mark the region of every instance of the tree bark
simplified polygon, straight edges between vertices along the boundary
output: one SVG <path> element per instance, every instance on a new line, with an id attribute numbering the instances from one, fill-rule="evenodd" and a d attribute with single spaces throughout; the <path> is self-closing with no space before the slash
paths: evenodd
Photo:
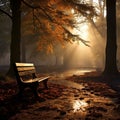
<path id="1" fill-rule="evenodd" d="M 116 35 L 117 37 L 116 32 L 116 0 L 106 0 L 107 12 L 107 35 L 106 50 L 106 55 L 105 64 L 105 68 L 103 72 L 103 74 L 109 75 L 113 75 L 118 74 L 117 63 L 116 57 L 117 53 L 117 40 Z"/>
<path id="2" fill-rule="evenodd" d="M 10 67 L 7 74 L 8 75 L 10 76 L 13 75 L 14 71 L 13 70 L 13 64 L 16 62 L 20 62 L 20 50 L 21 34 L 21 12 L 20 8 L 21 4 L 21 0 L 10 0 L 10 2 L 12 13 L 12 23 L 11 38 L 10 53 Z"/>
<path id="3" fill-rule="evenodd" d="M 26 43 L 25 45 L 25 40 L 21 40 L 21 62 L 26 62 L 26 45 L 25 47 Z"/>

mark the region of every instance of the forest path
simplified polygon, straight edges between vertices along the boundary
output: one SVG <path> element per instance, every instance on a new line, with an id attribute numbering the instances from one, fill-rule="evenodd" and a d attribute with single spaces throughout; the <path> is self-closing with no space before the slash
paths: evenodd
<path id="1" fill-rule="evenodd" d="M 88 120 L 112 120 L 116 120 L 120 119 L 120 114 L 119 116 L 120 110 L 120 100 L 118 96 L 116 96 L 116 91 L 115 91 L 111 88 L 109 88 L 106 84 L 102 83 L 96 83 L 92 82 L 89 84 L 82 82 L 79 83 L 72 81 L 72 77 L 71 78 L 71 80 L 69 80 L 65 79 L 69 76 L 75 76 L 77 74 L 82 74 L 78 72 L 74 73 L 70 71 L 65 74 L 61 73 L 51 74 L 51 78 L 48 83 L 49 84 L 53 83 L 53 88 L 51 89 L 54 89 L 54 84 L 57 84 L 58 89 L 62 89 L 61 94 L 59 97 L 52 99 L 47 99 L 43 102 L 36 102 L 35 104 L 31 105 L 28 106 L 27 109 L 22 110 L 18 113 L 10 118 L 10 120 L 16 120 L 14 119 L 21 120 L 33 120 L 31 119 L 40 120 Z M 42 93 L 48 95 L 52 93 L 47 92 L 49 93 Z M 66 86 L 66 88 L 62 88 L 59 86 Z"/>

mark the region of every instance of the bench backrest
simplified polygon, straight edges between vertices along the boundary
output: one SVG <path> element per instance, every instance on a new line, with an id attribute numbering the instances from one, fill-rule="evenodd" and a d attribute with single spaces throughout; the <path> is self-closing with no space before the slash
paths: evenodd
<path id="1" fill-rule="evenodd" d="M 35 67 L 33 63 L 15 63 L 15 67 L 14 65 L 16 77 L 18 82 L 20 82 L 24 79 L 21 78 L 24 77 L 28 76 L 34 78 L 35 78 L 35 71 L 36 73 Z"/>

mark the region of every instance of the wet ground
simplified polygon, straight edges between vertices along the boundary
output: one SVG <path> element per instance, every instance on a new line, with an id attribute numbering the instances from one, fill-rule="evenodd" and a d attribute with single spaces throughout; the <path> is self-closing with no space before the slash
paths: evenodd
<path id="1" fill-rule="evenodd" d="M 80 71 L 76 70 L 78 71 L 68 71 L 63 74 L 64 73 L 54 73 L 50 74 L 51 78 L 49 81 L 48 85 L 53 84 L 52 88 L 53 86 L 54 88 L 54 84 L 57 84 L 58 89 L 62 89 L 59 96 L 52 99 L 46 99 L 45 101 L 41 102 L 38 101 L 33 104 L 28 105 L 26 109 L 22 109 L 17 113 L 9 118 L 9 120 L 33 120 L 31 119 L 38 120 L 120 120 L 120 101 L 119 92 L 106 85 L 105 83 L 89 83 L 82 80 L 78 82 L 76 82 L 78 78 L 79 77 L 75 77 L 79 75 L 84 75 L 85 70 L 84 72 Z M 45 93 L 44 91 L 44 94 L 50 94 L 49 92 Z M 59 87 L 61 86 L 66 86 L 64 87 Z"/>
<path id="2" fill-rule="evenodd" d="M 44 100 L 42 101 L 36 101 L 31 103 L 33 104 L 28 104 L 25 106 L 19 109 L 19 111 L 9 117 L 9 120 L 120 120 L 120 93 L 114 89 L 109 85 L 107 83 L 101 82 L 97 82 L 93 80 L 90 78 L 92 80 L 87 81 L 80 78 L 79 76 L 84 76 L 87 71 L 71 70 L 72 71 L 67 71 L 63 73 L 51 73 L 49 74 L 51 77 L 48 83 L 49 89 L 44 91 L 40 92 L 40 96 L 44 98 Z M 19 104 L 17 107 L 20 107 Z"/>

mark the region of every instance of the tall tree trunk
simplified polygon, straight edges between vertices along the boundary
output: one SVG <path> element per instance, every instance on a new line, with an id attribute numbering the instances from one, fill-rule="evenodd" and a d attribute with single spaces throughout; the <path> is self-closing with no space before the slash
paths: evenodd
<path id="1" fill-rule="evenodd" d="M 20 62 L 20 48 L 21 32 L 21 13 L 20 8 L 21 4 L 21 0 L 10 0 L 12 13 L 12 23 L 11 38 L 10 53 L 10 67 L 8 73 L 6 74 L 10 76 L 13 75 L 14 71 L 13 73 L 13 63 L 18 62 Z"/>
<path id="2" fill-rule="evenodd" d="M 118 74 L 117 64 L 116 60 L 117 50 L 117 42 L 116 35 L 117 37 L 116 32 L 116 0 L 106 0 L 107 12 L 107 36 L 106 51 L 106 57 L 105 64 L 105 68 L 103 73 L 107 75 L 111 75 Z"/>
<path id="3" fill-rule="evenodd" d="M 26 62 L 26 45 L 25 40 L 21 40 L 21 62 Z"/>

